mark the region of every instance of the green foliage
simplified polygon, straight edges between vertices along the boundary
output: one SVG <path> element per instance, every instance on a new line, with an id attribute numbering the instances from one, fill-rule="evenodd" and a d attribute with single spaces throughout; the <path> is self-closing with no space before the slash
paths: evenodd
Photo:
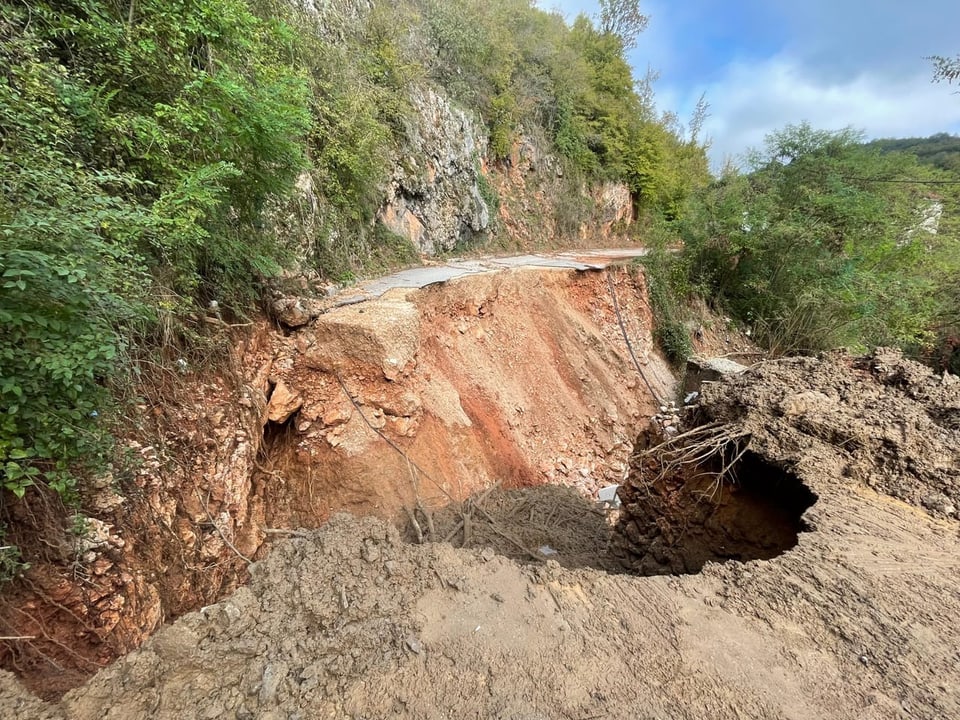
<path id="1" fill-rule="evenodd" d="M 693 352 L 692 342 L 683 318 L 684 308 L 689 295 L 689 286 L 684 259 L 670 252 L 662 234 L 654 232 L 653 248 L 649 254 L 639 261 L 644 267 L 648 295 L 654 320 L 653 337 L 669 361 L 678 367 L 683 365 Z"/>
<path id="2" fill-rule="evenodd" d="M 860 143 L 860 135 L 849 130 L 826 133 L 801 124 L 770 135 L 764 150 L 753 153 L 751 174 L 724 176 L 690 205 L 680 226 L 691 281 L 705 287 L 707 297 L 756 329 L 756 338 L 776 352 L 813 351 L 843 345 L 858 347 L 878 345 L 923 346 L 929 341 L 939 303 L 937 288 L 958 267 L 957 243 L 945 224 L 935 236 L 920 227 L 924 212 L 943 199 L 915 180 L 938 178 L 937 171 L 920 166 L 913 156 L 884 153 Z"/>
<path id="3" fill-rule="evenodd" d="M 915 155 L 921 164 L 930 165 L 938 168 L 960 174 L 960 136 L 943 133 L 939 133 L 926 138 L 881 139 L 870 142 L 868 146 L 877 147 L 885 152 L 900 152 Z"/>
<path id="4" fill-rule="evenodd" d="M 322 242 L 318 241 L 314 249 L 314 259 L 323 277 L 338 283 L 347 284 L 354 282 L 365 272 L 381 273 L 400 267 L 416 264 L 419 260 L 418 250 L 407 239 L 391 231 L 382 222 L 378 221 L 371 225 L 364 225 L 359 228 L 350 228 L 349 235 L 344 236 L 344 231 L 333 225 L 328 225 L 319 229 L 319 234 L 330 239 Z"/>
<path id="5" fill-rule="evenodd" d="M 490 183 L 487 177 L 482 171 L 478 171 L 477 178 L 477 187 L 483 201 L 492 216 L 496 216 L 500 206 L 500 198 L 496 190 Z"/>
<path id="6" fill-rule="evenodd" d="M 110 449 L 111 386 L 122 379 L 133 348 L 158 335 L 157 319 L 165 309 L 156 297 L 213 298 L 241 309 L 255 293 L 253 278 L 278 272 L 283 253 L 262 230 L 261 214 L 269 197 L 286 191 L 303 162 L 300 140 L 307 130 L 306 82 L 288 62 L 290 36 L 281 23 L 259 19 L 242 0 L 142 1 L 129 6 L 93 0 L 88 2 L 44 2 L 0 7 L 0 57 L 6 70 L 0 82 L 0 325 L 0 477 L 4 488 L 21 497 L 31 484 L 43 483 L 72 500 L 78 476 L 102 463 Z"/>
<path id="7" fill-rule="evenodd" d="M 599 25 L 601 32 L 611 34 L 617 37 L 626 50 L 635 47 L 638 36 L 647 26 L 649 18 L 641 13 L 639 0 L 599 0 Z"/>
<path id="8" fill-rule="evenodd" d="M 31 566 L 23 561 L 21 551 L 19 547 L 15 545 L 0 545 L 0 587 L 7 582 L 21 576 L 26 571 Z M 6 536 L 6 528 L 0 523 L 0 539 Z"/>
<path id="9" fill-rule="evenodd" d="M 334 214 L 336 224 L 360 229 L 371 223 L 381 200 L 382 188 L 391 168 L 393 149 L 404 132 L 410 111 L 407 93 L 412 82 L 424 73 L 412 57 L 412 50 L 404 45 L 403 26 L 410 21 L 400 9 L 382 3 L 374 8 L 364 24 L 344 30 L 340 37 L 332 39 L 325 36 L 322 21 L 312 10 L 303 10 L 296 18 L 299 63 L 306 69 L 311 90 L 310 104 L 312 123 L 307 140 L 314 184 L 328 211 Z"/>
<path id="10" fill-rule="evenodd" d="M 131 7 L 105 2 L 33 3 L 31 18 L 20 18 L 37 38 L 37 57 L 52 67 L 62 67 L 68 110 L 78 130 L 69 150 L 93 166 L 122 169 L 143 181 L 135 200 L 151 209 L 154 228 L 140 249 L 150 265 L 165 268 L 164 283 L 181 296 L 204 295 L 246 302 L 250 275 L 277 273 L 281 256 L 264 239 L 258 227 L 263 206 L 271 195 L 285 191 L 303 162 L 301 139 L 307 129 L 306 86 L 302 75 L 283 58 L 289 54 L 290 37 L 281 24 L 257 18 L 243 0 L 184 0 L 174 3 L 144 0 Z"/>

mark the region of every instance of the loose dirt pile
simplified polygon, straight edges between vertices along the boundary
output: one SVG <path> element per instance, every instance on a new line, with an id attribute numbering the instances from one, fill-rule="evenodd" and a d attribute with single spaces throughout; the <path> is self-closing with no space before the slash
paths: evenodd
<path id="1" fill-rule="evenodd" d="M 770 558 L 796 545 L 797 533 L 806 528 L 800 516 L 817 498 L 803 484 L 827 493 L 842 477 L 918 506 L 939 517 L 955 518 L 960 496 L 960 378 L 934 375 L 928 368 L 906 360 L 897 352 L 880 350 L 869 357 L 854 359 L 839 354 L 821 359 L 803 358 L 758 364 L 748 373 L 733 376 L 724 383 L 706 383 L 698 407 L 687 412 L 688 431 L 668 436 L 653 424 L 641 437 L 630 477 L 619 495 L 625 503 L 615 550 L 626 567 L 644 574 L 697 572 L 707 560 Z"/>
<path id="2" fill-rule="evenodd" d="M 880 349 L 868 357 L 852 358 L 839 353 L 821 358 L 798 358 L 758 364 L 751 371 L 720 384 L 705 385 L 697 424 L 720 423 L 728 436 L 742 436 L 739 444 L 817 487 L 824 479 L 842 477 L 927 510 L 936 517 L 956 519 L 960 501 L 960 377 L 934 374 L 929 368 L 903 358 L 899 352 Z"/>
<path id="3" fill-rule="evenodd" d="M 793 549 L 772 559 L 707 565 L 696 575 L 641 577 L 559 565 L 579 565 L 596 542 L 583 534 L 599 529 L 590 507 L 535 489 L 490 492 L 473 498 L 466 550 L 445 543 L 409 544 L 380 520 L 336 516 L 325 527 L 286 539 L 251 570 L 251 584 L 215 606 L 187 615 L 56 704 L 45 705 L 23 692 L 9 675 L 0 676 L 0 716 L 7 718 L 423 718 L 810 718 L 960 718 L 960 539 L 953 509 L 958 475 L 957 382 L 882 351 L 865 360 L 839 356 L 762 363 L 740 377 L 704 387 L 696 425 L 752 454 L 749 463 L 762 463 L 815 495 Z M 634 521 L 652 453 L 637 452 L 620 524 Z M 492 549 L 509 547 L 518 559 L 553 525 L 556 560 L 510 559 Z M 457 544 L 464 539 L 461 509 L 435 518 Z M 723 477 L 721 492 L 738 493 L 732 477 Z M 675 514 L 665 516 L 662 538 L 668 537 Z M 947 498 L 946 503 L 928 501 L 934 492 Z M 563 527 L 574 537 L 564 546 Z"/>

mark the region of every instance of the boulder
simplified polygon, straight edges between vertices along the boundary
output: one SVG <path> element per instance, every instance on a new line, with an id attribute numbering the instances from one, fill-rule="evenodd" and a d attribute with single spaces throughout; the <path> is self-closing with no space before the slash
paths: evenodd
<path id="1" fill-rule="evenodd" d="M 376 367 L 387 380 L 395 380 L 413 360 L 419 348 L 420 336 L 420 318 L 418 309 L 414 304 L 405 300 L 391 298 L 387 295 L 377 300 L 341 307 L 320 317 L 304 337 L 301 346 L 305 363 L 310 368 L 336 373 L 348 368 L 354 368 L 359 363 Z"/>

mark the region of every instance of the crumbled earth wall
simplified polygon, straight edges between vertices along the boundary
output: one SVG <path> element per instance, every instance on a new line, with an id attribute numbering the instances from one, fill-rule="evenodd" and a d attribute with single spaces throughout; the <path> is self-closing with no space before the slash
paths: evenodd
<path id="1" fill-rule="evenodd" d="M 955 378 L 936 375 L 887 352 L 864 359 L 834 356 L 762 363 L 736 378 L 704 387 L 700 421 L 722 420 L 733 435 L 747 429 L 757 456 L 788 468 L 817 495 L 795 549 L 777 557 L 745 563 L 708 563 L 698 575 L 640 577 L 561 567 L 555 560 L 522 565 L 487 548 L 457 549 L 445 544 L 408 545 L 382 521 L 339 515 L 318 531 L 298 532 L 251 569 L 252 583 L 220 603 L 184 617 L 56 704 L 43 704 L 22 690 L 11 675 L 0 673 L 0 715 L 6 718 L 141 718 L 442 717 L 619 718 L 937 719 L 960 716 L 960 626 L 960 536 L 948 508 L 922 508 L 925 495 L 942 491 L 956 465 Z M 528 523 L 525 514 L 499 513 L 504 535 Z"/>
<path id="2" fill-rule="evenodd" d="M 271 382 L 282 384 L 304 400 L 297 413 L 271 441 L 267 470 L 284 478 L 286 503 L 272 503 L 268 519 L 273 525 L 315 526 L 337 510 L 374 508 L 383 516 L 393 516 L 404 507 L 437 508 L 494 484 L 512 488 L 559 480 L 591 495 L 602 485 L 619 482 L 625 475 L 635 424 L 656 406 L 632 367 L 616 319 L 603 272 L 518 270 L 468 277 L 416 291 L 394 290 L 375 301 L 342 308 L 279 340 Z M 640 277 L 615 271 L 618 297 L 632 323 L 633 344 L 659 394 L 671 394 L 674 383 L 671 372 L 650 344 L 650 318 Z M 257 481 L 268 487 L 274 482 L 268 474 Z"/>
<path id="3" fill-rule="evenodd" d="M 894 351 L 881 349 L 869 356 L 856 358 L 837 353 L 819 358 L 802 358 L 762 363 L 722 384 L 705 384 L 701 400 L 702 417 L 749 434 L 751 450 L 800 476 L 817 493 L 825 478 L 843 478 L 913 505 L 939 518 L 956 519 L 960 500 L 960 379 L 948 373 L 940 375 Z"/>
<path id="4" fill-rule="evenodd" d="M 38 692 L 53 696 L 75 685 L 118 656 L 138 646 L 166 620 L 214 601 L 246 579 L 245 564 L 237 554 L 254 554 L 263 541 L 263 501 L 252 493 L 253 472 L 262 446 L 272 327 L 261 320 L 234 345 L 231 361 L 213 371 L 184 362 L 183 372 L 164 372 L 143 381 L 140 402 L 127 411 L 128 424 L 122 428 L 120 461 L 112 472 L 85 486 L 76 517 L 46 495 L 28 493 L 23 502 L 6 505 L 13 516 L 6 538 L 22 548 L 31 567 L 22 580 L 5 584 L 0 599 L 0 635 L 26 639 L 0 642 L 0 663 L 24 676 Z"/>
<path id="5" fill-rule="evenodd" d="M 318 526 L 339 509 L 393 519 L 416 506 L 431 511 L 496 483 L 508 489 L 558 480 L 589 496 L 600 486 L 624 478 L 636 423 L 656 405 L 628 359 L 603 272 L 519 269 L 470 277 L 416 291 L 395 290 L 380 299 L 322 312 L 306 301 L 286 308 L 297 329 L 278 328 L 260 319 L 237 343 L 230 363 L 214 372 L 187 364 L 183 373 L 163 374 L 132 415 L 125 442 L 128 465 L 102 481 L 81 508 L 88 527 L 75 542 L 50 550 L 37 538 L 68 537 L 69 516 L 52 526 L 35 527 L 32 519 L 56 514 L 37 512 L 36 497 L 19 507 L 16 543 L 40 549 L 26 557 L 33 565 L 23 581 L 5 587 L 0 602 L 0 635 L 30 638 L 0 642 L 0 661 L 47 697 L 56 696 L 139 644 L 166 621 L 219 599 L 247 580 L 245 559 L 262 554 L 268 529 Z M 642 276 L 615 270 L 613 276 L 635 350 L 659 393 L 672 393 L 673 377 L 653 348 Z"/>

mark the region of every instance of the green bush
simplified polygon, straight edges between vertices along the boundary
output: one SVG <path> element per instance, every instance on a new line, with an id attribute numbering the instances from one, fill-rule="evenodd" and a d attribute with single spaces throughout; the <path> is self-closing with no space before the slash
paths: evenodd
<path id="1" fill-rule="evenodd" d="M 960 255 L 950 225 L 956 203 L 943 196 L 957 193 L 951 184 L 937 184 L 937 192 L 947 211 L 936 236 L 917 229 L 921 210 L 930 203 L 930 187 L 923 182 L 950 179 L 941 171 L 921 166 L 913 156 L 883 153 L 862 143 L 855 131 L 825 132 L 800 124 L 769 136 L 765 150 L 754 153 L 750 174 L 727 174 L 690 203 L 680 225 L 691 281 L 702 284 L 707 297 L 756 330 L 756 338 L 776 353 L 809 352 L 840 346 L 859 348 L 886 344 L 904 347 L 928 345 L 943 309 L 946 291 L 960 266 Z"/>
<path id="2" fill-rule="evenodd" d="M 676 366 L 682 366 L 693 352 L 693 347 L 684 319 L 684 308 L 688 299 L 687 273 L 682 259 L 670 253 L 660 235 L 660 239 L 654 237 L 653 248 L 649 254 L 641 259 L 647 283 L 648 296 L 653 316 L 653 337 L 669 361 Z"/>
<path id="3" fill-rule="evenodd" d="M 44 2 L 0 7 L 0 57 L 6 70 L 0 82 L 0 238 L 0 470 L 3 487 L 20 496 L 34 483 L 44 483 L 69 500 L 75 496 L 76 477 L 104 462 L 110 450 L 111 389 L 129 369 L 132 349 L 158 334 L 154 324 L 169 309 L 158 298 L 183 298 L 182 313 L 189 310 L 188 300 L 214 298 L 240 309 L 255 295 L 255 279 L 278 271 L 284 252 L 265 232 L 260 218 L 267 199 L 288 189 L 303 161 L 302 144 L 308 121 L 305 78 L 286 61 L 291 37 L 280 22 L 258 18 L 242 0 L 144 0 L 128 7 L 94 0 L 87 2 Z"/>

